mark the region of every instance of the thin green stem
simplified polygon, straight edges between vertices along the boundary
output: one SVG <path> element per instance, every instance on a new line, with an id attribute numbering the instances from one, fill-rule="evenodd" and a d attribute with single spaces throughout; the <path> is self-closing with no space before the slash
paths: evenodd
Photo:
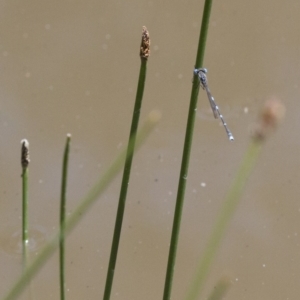
<path id="1" fill-rule="evenodd" d="M 201 29 L 199 38 L 197 55 L 196 59 L 195 68 L 199 68 L 203 66 L 204 57 L 206 45 L 207 36 L 208 32 L 209 21 L 210 17 L 212 4 L 213 0 L 206 0 L 205 2 L 202 19 Z"/>
<path id="2" fill-rule="evenodd" d="M 22 245 L 23 251 L 22 249 L 23 261 L 23 269 L 25 269 L 27 265 L 28 261 L 28 210 L 28 168 L 23 168 L 22 177 Z"/>
<path id="3" fill-rule="evenodd" d="M 211 265 L 229 222 L 231 219 L 240 199 L 247 180 L 256 162 L 261 149 L 261 143 L 253 141 L 250 145 L 247 151 L 230 189 L 223 204 L 222 208 L 206 247 L 197 270 L 195 278 L 188 293 L 188 297 L 185 299 L 192 300 L 198 299 L 203 287 L 204 282 L 207 277 Z"/>
<path id="4" fill-rule="evenodd" d="M 28 236 L 28 174 L 28 166 L 30 161 L 29 156 L 29 142 L 25 139 L 24 138 L 21 142 L 21 157 L 22 173 L 21 178 L 22 176 L 22 241 L 23 269 L 25 269 L 28 263 L 28 246 L 29 241 Z"/>
<path id="5" fill-rule="evenodd" d="M 109 262 L 107 273 L 105 288 L 103 298 L 105 300 L 109 300 L 110 298 L 113 281 L 116 265 L 119 244 L 121 232 L 124 213 L 127 193 L 129 182 L 132 162 L 133 158 L 135 142 L 135 136 L 137 131 L 141 107 L 144 89 L 146 74 L 147 60 L 142 59 L 140 69 L 138 85 L 134 109 L 133 114 L 129 140 L 133 141 L 132 142 L 132 150 L 128 147 L 125 164 L 124 168 L 123 175 L 116 218 Z"/>
<path id="6" fill-rule="evenodd" d="M 68 165 L 71 135 L 69 133 L 67 136 L 65 148 L 64 152 L 62 172 L 61 196 L 60 209 L 60 240 L 59 245 L 60 267 L 59 271 L 60 279 L 60 298 L 61 300 L 65 300 L 65 268 L 64 270 L 65 262 L 65 225 L 66 205 L 66 201 L 67 181 Z"/>
<path id="7" fill-rule="evenodd" d="M 96 183 L 86 196 L 82 200 L 78 206 L 66 220 L 65 225 L 65 234 L 68 234 L 79 222 L 90 207 L 106 189 L 111 181 L 113 180 L 120 171 L 124 163 L 126 155 L 126 151 L 122 151 L 104 174 Z M 17 297 L 32 278 L 43 265 L 59 245 L 59 242 L 61 238 L 60 230 L 57 235 L 49 242 L 45 246 L 39 253 L 29 266 L 25 269 L 23 273 L 16 281 L 12 287 L 2 299 L 3 300 L 13 300 Z M 160 119 L 160 114 L 153 111 L 137 135 L 136 140 L 136 148 L 140 147 L 142 143 L 144 143 L 146 138 Z M 133 151 L 133 145 L 130 139 L 129 146 L 130 151 Z"/>
<path id="8" fill-rule="evenodd" d="M 177 249 L 178 241 L 184 197 L 188 172 L 189 162 L 192 144 L 193 133 L 196 114 L 198 93 L 199 91 L 199 83 L 195 75 L 192 89 L 186 131 L 184 146 L 182 159 L 180 175 L 178 187 L 176 204 L 171 239 L 165 283 L 164 290 L 163 300 L 169 300 L 171 297 L 171 293 Z M 204 56 L 207 35 L 210 12 L 211 12 L 212 0 L 206 0 L 203 13 L 202 23 L 196 62 L 195 66 L 198 67 L 202 65 Z"/>

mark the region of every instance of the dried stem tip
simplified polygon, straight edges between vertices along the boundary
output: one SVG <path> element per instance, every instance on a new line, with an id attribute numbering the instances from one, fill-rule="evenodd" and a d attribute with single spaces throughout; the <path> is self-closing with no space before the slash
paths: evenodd
<path id="1" fill-rule="evenodd" d="M 140 49 L 140 55 L 141 59 L 147 60 L 150 55 L 150 40 L 149 33 L 146 27 L 144 26 L 143 25 L 142 39 Z"/>
<path id="2" fill-rule="evenodd" d="M 275 130 L 278 125 L 285 115 L 285 111 L 286 111 L 285 107 L 279 99 L 276 98 L 272 98 L 266 102 L 259 119 L 259 121 L 255 129 L 253 137 L 257 140 L 260 141 L 264 140 L 268 135 L 271 131 Z"/>
<path id="3" fill-rule="evenodd" d="M 21 164 L 23 169 L 26 169 L 28 166 L 30 161 L 29 156 L 29 142 L 25 139 L 24 138 L 21 142 L 22 147 L 21 148 Z"/>

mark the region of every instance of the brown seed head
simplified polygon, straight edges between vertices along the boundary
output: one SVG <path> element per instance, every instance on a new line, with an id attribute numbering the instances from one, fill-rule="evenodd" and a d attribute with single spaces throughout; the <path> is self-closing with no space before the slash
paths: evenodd
<path id="1" fill-rule="evenodd" d="M 28 166 L 30 161 L 29 156 L 29 144 L 28 140 L 24 139 L 21 142 L 21 164 L 23 169 L 26 169 Z"/>
<path id="2" fill-rule="evenodd" d="M 150 40 L 149 33 L 146 27 L 144 26 L 143 25 L 142 37 L 140 49 L 140 55 L 141 59 L 147 60 L 150 55 Z"/>

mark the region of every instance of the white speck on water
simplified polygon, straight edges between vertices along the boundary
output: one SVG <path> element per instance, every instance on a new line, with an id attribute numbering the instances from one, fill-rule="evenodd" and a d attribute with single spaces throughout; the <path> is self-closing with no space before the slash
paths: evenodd
<path id="1" fill-rule="evenodd" d="M 249 108 L 248 107 L 244 107 L 244 113 L 247 114 L 249 112 Z"/>
<path id="2" fill-rule="evenodd" d="M 140 240 L 139 239 L 138 244 L 142 244 L 142 241 Z"/>
<path id="3" fill-rule="evenodd" d="M 86 96 L 90 96 L 90 91 L 88 90 L 86 90 L 85 93 Z"/>
<path id="4" fill-rule="evenodd" d="M 50 24 L 46 24 L 45 27 L 46 30 L 48 30 L 52 27 L 51 26 Z"/>
<path id="5" fill-rule="evenodd" d="M 154 51 L 158 51 L 159 50 L 159 46 L 157 45 L 156 44 L 153 48 Z"/>
<path id="6" fill-rule="evenodd" d="M 121 142 L 117 145 L 117 149 L 120 149 L 123 145 L 123 143 Z"/>
<path id="7" fill-rule="evenodd" d="M 172 191 L 169 191 L 168 194 L 170 196 L 172 196 L 173 192 L 172 194 Z"/>
<path id="8" fill-rule="evenodd" d="M 178 79 L 182 79 L 183 77 L 183 75 L 182 74 L 178 74 Z"/>
<path id="9" fill-rule="evenodd" d="M 28 33 L 23 33 L 22 37 L 25 39 L 29 38 L 28 37 Z"/>
<path id="10" fill-rule="evenodd" d="M 31 73 L 30 72 L 26 72 L 25 75 L 26 78 L 30 78 L 31 77 Z"/>
<path id="11" fill-rule="evenodd" d="M 264 269 L 266 266 L 265 264 L 262 265 Z"/>
<path id="12" fill-rule="evenodd" d="M 201 187 L 206 187 L 206 183 L 204 182 L 202 182 L 201 185 Z"/>
<path id="13" fill-rule="evenodd" d="M 3 56 L 8 56 L 8 52 L 7 51 L 3 51 L 2 55 L 3 53 Z"/>
<path id="14" fill-rule="evenodd" d="M 191 191 L 195 194 L 198 192 L 196 191 L 198 190 L 194 189 Z"/>
<path id="15" fill-rule="evenodd" d="M 51 85 L 50 87 L 49 85 L 49 90 L 52 91 L 53 91 L 54 87 Z"/>
<path id="16" fill-rule="evenodd" d="M 103 51 L 104 50 L 107 50 L 108 46 L 108 45 L 104 43 L 102 46 Z"/>
<path id="17" fill-rule="evenodd" d="M 41 179 L 38 181 L 41 185 L 43 182 L 43 180 Z"/>
<path id="18" fill-rule="evenodd" d="M 111 35 L 110 34 L 106 34 L 105 37 L 105 39 L 109 40 L 111 37 Z"/>
<path id="19" fill-rule="evenodd" d="M 235 278 L 236 283 L 238 281 L 240 280 L 237 278 Z"/>

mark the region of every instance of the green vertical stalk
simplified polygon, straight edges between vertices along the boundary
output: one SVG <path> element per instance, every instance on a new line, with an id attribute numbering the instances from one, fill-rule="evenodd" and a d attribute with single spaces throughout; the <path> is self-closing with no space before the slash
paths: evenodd
<path id="1" fill-rule="evenodd" d="M 30 161 L 29 156 L 29 145 L 28 141 L 25 139 L 21 141 L 22 148 L 21 146 L 21 157 L 22 173 L 21 178 L 22 176 L 22 243 L 23 269 L 25 269 L 28 263 L 28 245 L 29 241 L 28 236 L 28 166 Z"/>
<path id="2" fill-rule="evenodd" d="M 205 248 L 196 273 L 195 279 L 193 282 L 189 291 L 187 299 L 192 300 L 198 299 L 212 263 L 229 223 L 238 205 L 246 183 L 256 162 L 261 151 L 262 145 L 269 136 L 271 132 L 275 130 L 284 117 L 285 113 L 285 107 L 277 98 L 271 98 L 266 102 L 257 122 L 253 128 L 252 141 L 247 151 L 224 202 L 211 235 Z"/>
<path id="3" fill-rule="evenodd" d="M 61 197 L 60 206 L 60 235 L 59 250 L 60 266 L 59 270 L 60 280 L 60 298 L 61 300 L 65 300 L 65 244 L 65 227 L 66 205 L 66 201 L 67 181 L 68 163 L 69 159 L 69 155 L 71 135 L 69 133 L 67 136 L 65 148 L 64 153 L 62 171 Z"/>
<path id="4" fill-rule="evenodd" d="M 29 243 L 28 234 L 28 168 L 24 169 L 23 168 L 22 177 L 22 248 L 23 264 L 23 268 L 27 268 L 26 267 L 28 260 L 28 241 Z"/>
<path id="5" fill-rule="evenodd" d="M 130 175 L 132 162 L 134 153 L 135 141 L 135 136 L 137 131 L 143 96 L 146 76 L 147 66 L 147 59 L 149 55 L 149 47 L 150 45 L 149 34 L 146 28 L 144 26 L 143 32 L 140 56 L 141 56 L 141 63 L 138 84 L 131 126 L 129 138 L 132 142 L 132 149 L 128 148 L 126 158 L 123 175 L 116 218 L 109 262 L 107 273 L 106 282 L 104 291 L 103 300 L 109 300 L 110 298 L 114 275 L 115 273 L 116 263 L 120 238 L 125 207 L 125 205 Z"/>
<path id="6" fill-rule="evenodd" d="M 65 221 L 65 234 L 68 234 L 79 222 L 91 206 L 105 190 L 109 184 L 117 175 L 123 166 L 126 155 L 126 151 L 122 151 L 110 166 L 103 176 L 98 180 L 76 208 Z M 14 300 L 22 291 L 39 269 L 43 266 L 59 245 L 59 242 L 61 238 L 60 230 L 57 235 L 46 244 L 31 263 L 27 267 L 19 278 L 15 281 L 13 285 L 2 299 L 3 300 Z M 154 128 L 160 118 L 160 114 L 157 112 L 152 112 L 147 120 L 137 135 L 136 138 L 135 148 L 139 147 L 144 143 L 146 138 Z M 130 149 L 130 154 L 133 150 L 132 141 L 130 140 L 128 149 Z"/>
<path id="7" fill-rule="evenodd" d="M 171 293 L 177 249 L 178 241 L 184 197 L 188 172 L 189 162 L 192 143 L 193 133 L 196 114 L 198 93 L 199 91 L 199 83 L 195 75 L 194 76 L 193 85 L 191 94 L 189 110 L 186 130 L 183 153 L 178 187 L 175 211 L 171 238 L 165 282 L 163 300 L 169 300 L 171 297 Z M 203 13 L 201 30 L 200 34 L 195 68 L 198 68 L 202 66 L 204 56 L 209 20 L 212 4 L 212 0 L 206 0 Z"/>

